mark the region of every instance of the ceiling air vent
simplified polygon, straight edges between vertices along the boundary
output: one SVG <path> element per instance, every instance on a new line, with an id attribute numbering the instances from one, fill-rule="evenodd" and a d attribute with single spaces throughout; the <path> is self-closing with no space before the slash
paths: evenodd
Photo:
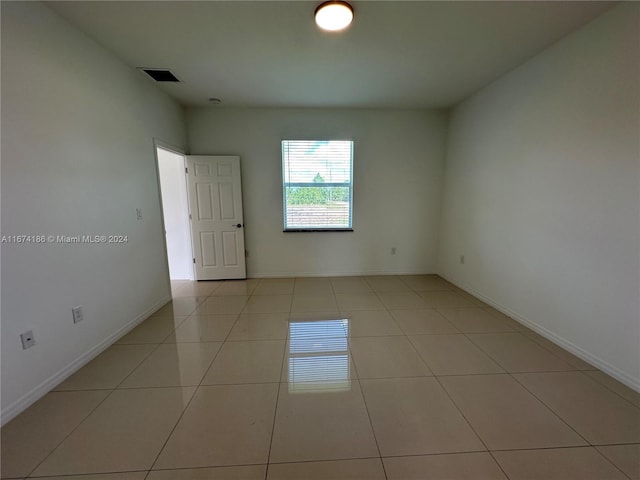
<path id="1" fill-rule="evenodd" d="M 170 70 L 164 69 L 155 69 L 141 68 L 144 72 L 157 82 L 181 82 Z"/>

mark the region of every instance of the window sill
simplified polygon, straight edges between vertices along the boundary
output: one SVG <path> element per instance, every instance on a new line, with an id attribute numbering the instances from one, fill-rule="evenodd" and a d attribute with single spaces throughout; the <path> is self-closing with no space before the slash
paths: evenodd
<path id="1" fill-rule="evenodd" d="M 351 232 L 355 231 L 351 228 L 327 228 L 325 229 L 286 229 L 282 231 L 285 233 L 306 233 L 327 232 Z"/>

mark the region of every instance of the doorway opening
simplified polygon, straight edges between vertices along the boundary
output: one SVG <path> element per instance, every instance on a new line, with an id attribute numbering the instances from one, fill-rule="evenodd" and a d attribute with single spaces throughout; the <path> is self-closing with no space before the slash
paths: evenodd
<path id="1" fill-rule="evenodd" d="M 189 218 L 189 209 L 185 171 L 185 156 L 175 151 L 156 145 L 156 152 L 165 234 L 165 240 L 168 260 L 169 274 L 171 280 L 194 280 L 193 256 Z"/>

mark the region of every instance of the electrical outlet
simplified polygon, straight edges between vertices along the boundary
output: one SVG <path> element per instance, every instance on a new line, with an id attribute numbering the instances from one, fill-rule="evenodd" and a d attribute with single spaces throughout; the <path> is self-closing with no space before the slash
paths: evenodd
<path id="1" fill-rule="evenodd" d="M 391 255 L 396 255 L 397 250 L 396 247 L 392 247 L 391 250 Z"/>
<path id="2" fill-rule="evenodd" d="M 83 319 L 83 313 L 82 306 L 78 306 L 72 309 L 72 311 L 74 324 L 77 323 L 81 322 Z"/>
<path id="3" fill-rule="evenodd" d="M 466 256 L 462 255 L 460 257 L 460 264 L 464 264 L 465 262 L 465 257 Z"/>
<path id="4" fill-rule="evenodd" d="M 142 216 L 142 212 L 141 208 L 136 208 L 136 212 L 137 220 L 141 220 L 143 218 Z"/>
<path id="5" fill-rule="evenodd" d="M 20 335 L 21 340 L 23 349 L 25 350 L 35 345 L 35 339 L 33 333 L 34 332 L 30 330 Z"/>

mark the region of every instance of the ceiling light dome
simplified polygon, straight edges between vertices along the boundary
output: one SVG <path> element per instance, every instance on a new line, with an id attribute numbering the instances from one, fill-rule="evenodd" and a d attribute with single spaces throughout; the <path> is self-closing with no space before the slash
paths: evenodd
<path id="1" fill-rule="evenodd" d="M 347 27 L 352 21 L 354 16 L 352 7 L 347 2 L 339 0 L 334 0 L 325 2 L 318 6 L 315 12 L 315 20 L 317 25 L 324 30 L 333 31 L 341 30 Z"/>

